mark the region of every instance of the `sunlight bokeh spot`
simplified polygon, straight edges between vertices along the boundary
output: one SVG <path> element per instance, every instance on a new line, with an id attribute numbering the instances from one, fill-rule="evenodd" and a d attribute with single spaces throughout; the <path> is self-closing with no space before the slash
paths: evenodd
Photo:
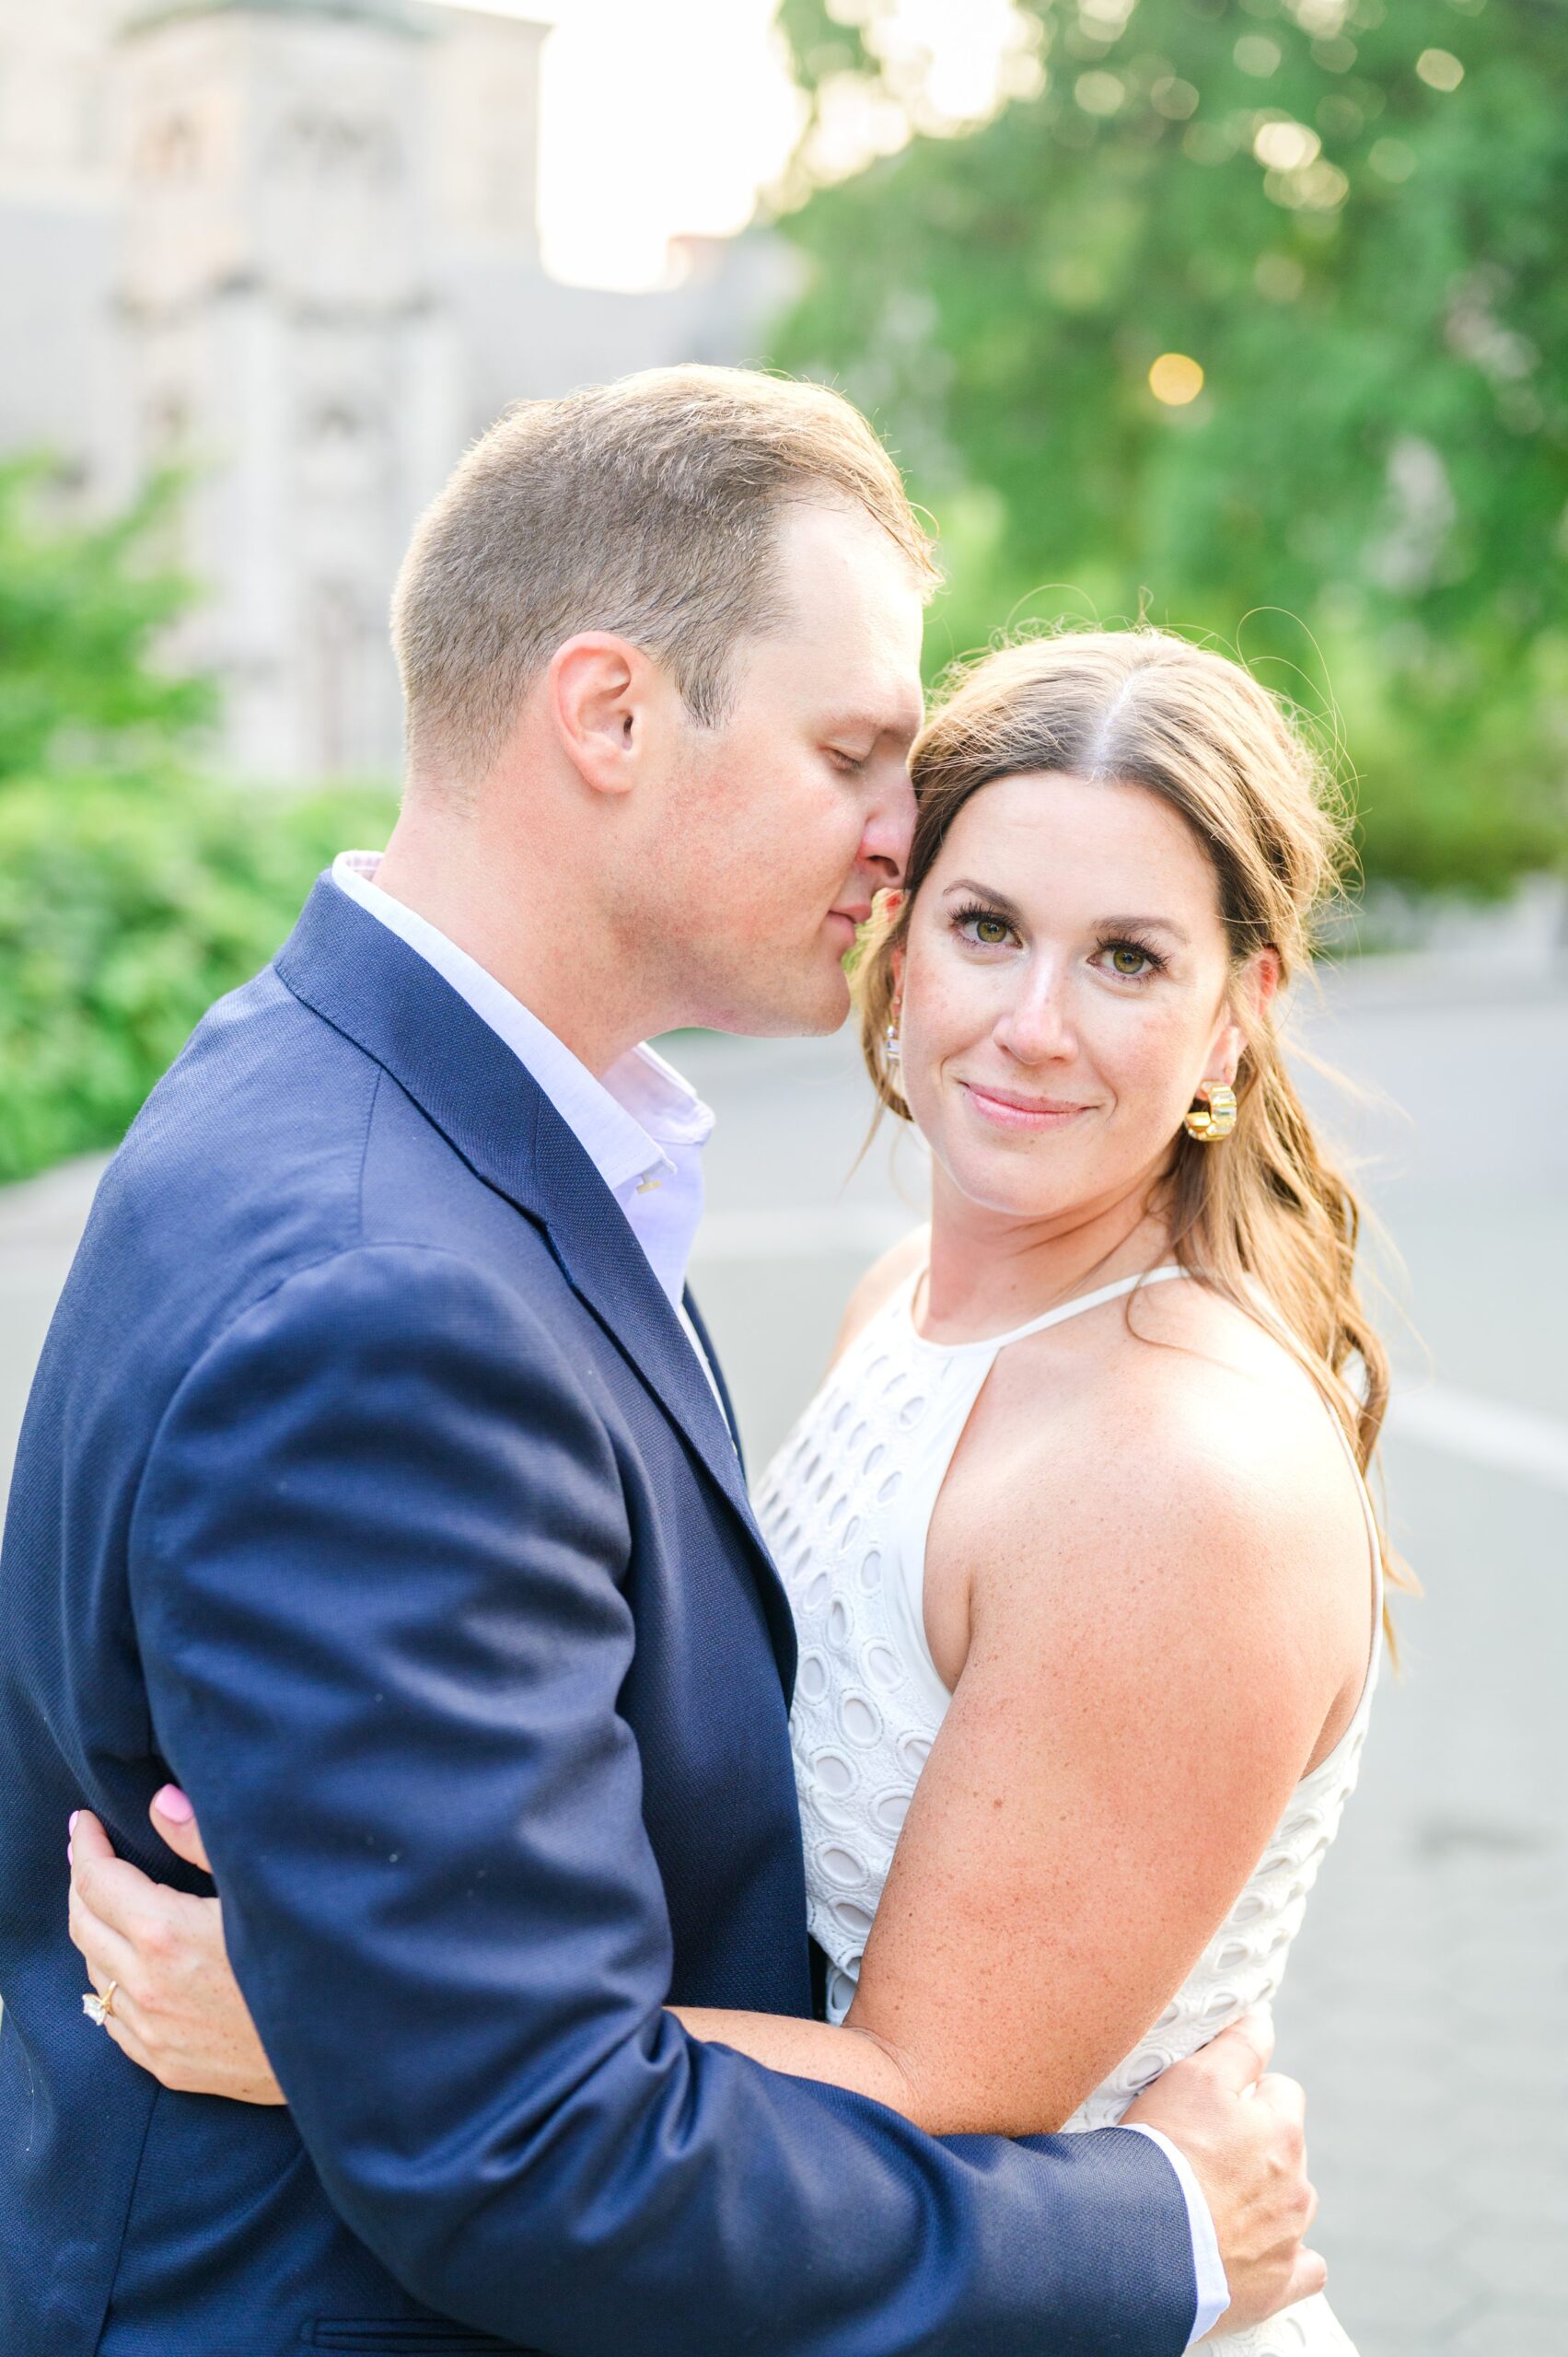
<path id="1" fill-rule="evenodd" d="M 1458 89 L 1464 77 L 1465 69 L 1459 59 L 1451 52 L 1441 49 L 1430 48 L 1422 52 L 1416 62 L 1417 75 L 1430 87 L 1444 94 Z"/>
<path id="2" fill-rule="evenodd" d="M 1077 104 L 1085 111 L 1094 116 L 1108 117 L 1119 110 L 1125 95 L 1124 85 L 1116 75 L 1103 71 L 1090 71 L 1079 76 L 1074 88 Z"/>
<path id="3" fill-rule="evenodd" d="M 1154 82 L 1149 89 L 1149 100 L 1155 110 L 1171 121 L 1185 121 L 1194 113 L 1200 102 L 1200 93 L 1192 84 L 1179 77 L 1165 75 Z"/>
<path id="4" fill-rule="evenodd" d="M 1282 61 L 1282 52 L 1278 44 L 1267 36 L 1257 34 L 1246 34 L 1237 41 L 1233 53 L 1235 62 L 1240 71 L 1255 78 L 1267 78 L 1276 71 Z"/>
<path id="5" fill-rule="evenodd" d="M 1417 158 L 1412 149 L 1404 142 L 1393 137 L 1383 137 L 1375 142 L 1368 155 L 1368 161 L 1374 172 L 1388 182 L 1397 184 L 1408 180 L 1417 168 Z"/>
<path id="6" fill-rule="evenodd" d="M 1334 38 L 1341 33 L 1349 12 L 1348 0 L 1293 0 L 1292 11 L 1303 30 L 1321 41 Z"/>
<path id="7" fill-rule="evenodd" d="M 1253 152 L 1259 161 L 1269 168 L 1287 171 L 1298 170 L 1313 162 L 1320 153 L 1322 143 L 1318 134 L 1301 123 L 1286 119 L 1267 121 L 1258 128 L 1253 140 Z"/>
<path id="8" fill-rule="evenodd" d="M 1165 405 L 1175 407 L 1186 406 L 1195 400 L 1203 388 L 1205 377 L 1202 366 L 1191 356 L 1177 353 L 1167 353 L 1157 358 L 1149 370 L 1148 382 L 1156 399 Z"/>

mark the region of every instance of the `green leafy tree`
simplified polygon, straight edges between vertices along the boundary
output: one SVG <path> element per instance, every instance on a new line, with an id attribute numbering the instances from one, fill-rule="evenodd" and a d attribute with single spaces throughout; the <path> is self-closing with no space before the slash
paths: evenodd
<path id="1" fill-rule="evenodd" d="M 156 661 L 156 643 L 192 603 L 193 586 L 165 551 L 180 486 L 175 475 L 157 476 L 127 509 L 106 521 L 64 520 L 57 511 L 58 472 L 46 459 L 32 457 L 0 462 L 0 781 L 52 767 L 136 764 L 192 736 L 215 711 L 215 691 L 209 679 L 167 673 Z"/>
<path id="2" fill-rule="evenodd" d="M 1560 0 L 1019 0 L 1012 99 L 967 136 L 939 135 L 918 61 L 899 46 L 897 0 L 787 0 L 780 14 L 804 84 L 823 113 L 850 89 L 903 110 L 916 134 L 897 153 L 807 197 L 782 224 L 810 265 L 805 293 L 773 341 L 779 363 L 834 377 L 875 412 L 942 521 L 953 584 L 937 653 L 969 649 L 1009 618 L 1136 614 L 1214 633 L 1311 711 L 1335 712 L 1357 772 L 1368 870 L 1424 882 L 1490 886 L 1562 853 L 1568 824 L 1568 285 L 1560 250 L 1568 207 L 1568 11 Z"/>

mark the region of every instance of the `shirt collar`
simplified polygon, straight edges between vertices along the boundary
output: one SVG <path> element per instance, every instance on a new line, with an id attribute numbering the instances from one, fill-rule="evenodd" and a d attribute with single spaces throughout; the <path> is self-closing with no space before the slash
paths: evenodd
<path id="1" fill-rule="evenodd" d="M 631 1050 L 598 1079 L 550 1029 L 481 965 L 428 921 L 375 883 L 380 853 L 348 850 L 333 860 L 333 883 L 424 958 L 513 1051 L 575 1134 L 612 1193 L 675 1172 L 670 1148 L 701 1148 L 714 1127 L 714 1115 L 669 1064 L 645 1043 Z"/>

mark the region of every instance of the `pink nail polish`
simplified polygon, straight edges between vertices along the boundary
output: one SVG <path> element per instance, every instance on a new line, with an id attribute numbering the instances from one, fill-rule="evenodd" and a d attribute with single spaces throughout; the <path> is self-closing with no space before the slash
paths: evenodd
<path id="1" fill-rule="evenodd" d="M 68 1819 L 68 1834 L 74 1835 L 75 1828 L 80 1814 L 80 1810 L 73 1810 Z"/>
<path id="2" fill-rule="evenodd" d="M 195 1814 L 192 1805 L 181 1790 L 173 1784 L 167 1784 L 154 1797 L 153 1805 L 168 1821 L 182 1825 L 192 1823 Z"/>

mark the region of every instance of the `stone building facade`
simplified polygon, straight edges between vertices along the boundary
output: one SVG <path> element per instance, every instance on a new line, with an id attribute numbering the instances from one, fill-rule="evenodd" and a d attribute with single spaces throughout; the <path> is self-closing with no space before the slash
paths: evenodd
<path id="1" fill-rule="evenodd" d="M 777 283 L 766 245 L 711 250 L 671 293 L 623 296 L 556 284 L 540 265 L 536 196 L 541 24 L 482 10 L 393 0 L 0 0 L 0 450 L 46 447 L 67 461 L 82 501 L 103 507 L 126 498 L 151 466 L 174 458 L 191 469 L 187 560 L 207 591 L 176 656 L 217 668 L 226 687 L 225 763 L 236 775 L 275 781 L 391 772 L 399 760 L 398 695 L 385 630 L 388 596 L 411 525 L 463 447 L 510 401 L 678 357 L 748 358 Z"/>

